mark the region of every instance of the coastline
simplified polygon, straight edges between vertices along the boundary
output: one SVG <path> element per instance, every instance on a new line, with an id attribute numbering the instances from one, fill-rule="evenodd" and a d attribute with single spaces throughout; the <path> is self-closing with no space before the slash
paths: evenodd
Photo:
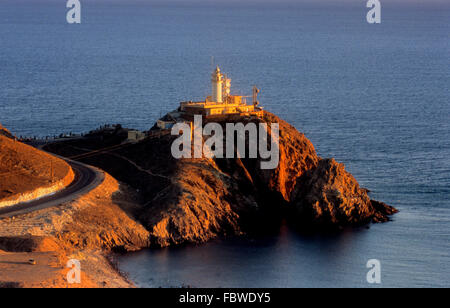
<path id="1" fill-rule="evenodd" d="M 42 287 L 135 287 L 118 268 L 113 260 L 116 252 L 129 252 L 149 248 L 205 243 L 213 239 L 234 237 L 252 233 L 277 223 L 280 219 L 288 218 L 291 225 L 297 227 L 305 226 L 312 231 L 328 230 L 338 232 L 344 228 L 388 221 L 397 210 L 389 205 L 370 199 L 367 189 L 361 188 L 355 178 L 345 170 L 345 166 L 332 159 L 324 159 L 318 156 L 312 143 L 290 124 L 267 111 L 261 116 L 224 117 L 221 121 L 242 121 L 246 123 L 276 123 L 280 124 L 279 163 L 275 169 L 265 170 L 260 169 L 261 158 L 252 159 L 192 158 L 174 159 L 170 151 L 174 137 L 169 134 L 136 142 L 124 142 L 124 131 L 120 129 L 65 143 L 51 143 L 45 150 L 60 155 L 81 155 L 93 152 L 98 154 L 80 160 L 84 163 L 105 170 L 103 183 L 74 201 L 0 220 L 0 247 L 3 263 L 16 265 L 14 277 L 7 268 L 0 266 L 0 277 L 9 277 L 7 281 L 0 281 L 0 285 L 11 283 L 21 286 Z M 82 284 L 68 284 L 65 276 L 69 271 L 67 261 L 74 259 L 81 267 Z M 38 265 L 27 264 L 27 259 L 38 260 Z M 27 278 L 21 277 L 22 271 L 31 273 Z M 105 144 L 115 149 L 104 152 Z M 40 274 L 33 273 L 41 265 Z"/>
<path id="2" fill-rule="evenodd" d="M 130 218 L 130 209 L 137 206 L 135 197 L 130 190 L 105 173 L 105 180 L 101 185 L 86 195 L 75 201 L 55 207 L 0 220 L 0 259 L 3 263 L 0 267 L 0 286 L 75 288 L 131 288 L 135 287 L 118 268 L 114 262 L 114 251 L 138 250 L 146 245 L 145 238 L 147 234 L 144 228 Z M 81 284 L 68 284 L 66 277 L 68 270 L 66 262 L 71 259 L 79 260 L 81 264 Z M 111 235 L 104 232 L 109 226 L 113 229 Z M 31 259 L 35 260 L 38 264 L 32 265 L 27 262 Z"/>

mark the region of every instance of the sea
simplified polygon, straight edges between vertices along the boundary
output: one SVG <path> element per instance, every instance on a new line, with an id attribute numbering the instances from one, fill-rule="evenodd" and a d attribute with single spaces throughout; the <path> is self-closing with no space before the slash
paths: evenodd
<path id="1" fill-rule="evenodd" d="M 105 124 L 119 123 L 126 127 L 148 130 L 160 116 L 177 107 L 180 101 L 204 99 L 210 92 L 210 74 L 214 65 L 218 65 L 232 80 L 232 93 L 251 96 L 252 85 L 257 85 L 261 90 L 259 100 L 263 107 L 289 122 L 310 139 L 321 157 L 333 157 L 344 164 L 362 186 L 371 190 L 371 197 L 400 209 L 391 222 L 329 235 L 300 235 L 284 223 L 278 231 L 256 238 L 221 239 L 200 245 L 148 250 L 119 256 L 119 267 L 139 287 L 450 287 L 450 1 L 381 0 L 381 24 L 368 24 L 366 16 L 369 10 L 364 0 L 284 1 L 239 1 L 173 0 L 161 1 L 81 0 L 81 24 L 68 24 L 66 0 L 0 0 L 0 122 L 18 136 L 54 136 L 63 133 L 83 133 Z M 379 261 L 381 282 L 375 283 L 367 277 L 374 259 Z"/>

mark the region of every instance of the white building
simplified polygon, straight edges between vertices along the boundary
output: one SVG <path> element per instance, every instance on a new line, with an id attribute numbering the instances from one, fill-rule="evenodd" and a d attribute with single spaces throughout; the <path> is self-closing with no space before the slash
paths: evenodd
<path id="1" fill-rule="evenodd" d="M 180 110 L 185 113 L 192 115 L 193 114 L 201 114 L 205 116 L 214 116 L 228 114 L 251 114 L 260 115 L 263 113 L 262 108 L 258 107 L 257 96 L 259 91 L 255 86 L 253 92 L 253 105 L 247 105 L 245 101 L 246 97 L 243 96 L 231 95 L 231 79 L 221 73 L 220 68 L 217 66 L 213 72 L 211 77 L 212 95 L 207 97 L 205 101 L 199 102 L 180 102 Z"/>

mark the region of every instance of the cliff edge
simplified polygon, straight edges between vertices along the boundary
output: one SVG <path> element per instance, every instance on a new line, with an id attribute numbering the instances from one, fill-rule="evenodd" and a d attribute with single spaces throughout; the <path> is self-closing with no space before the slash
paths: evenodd
<path id="1" fill-rule="evenodd" d="M 366 189 L 361 188 L 353 176 L 346 171 L 343 165 L 331 159 L 323 159 L 318 156 L 312 143 L 292 126 L 269 112 L 264 112 L 263 117 L 247 117 L 237 116 L 213 120 L 223 126 L 229 122 L 279 124 L 279 164 L 275 169 L 265 170 L 260 168 L 261 158 L 250 159 L 238 158 L 231 159 L 221 158 L 176 159 L 171 156 L 171 145 L 177 136 L 165 135 L 118 147 L 93 157 L 84 158 L 83 162 L 97 166 L 139 191 L 144 205 L 136 216 L 149 231 L 151 244 L 157 246 L 166 246 L 187 243 L 200 243 L 219 236 L 239 235 L 257 230 L 266 230 L 286 217 L 294 225 L 300 228 L 338 229 L 348 226 L 356 226 L 374 222 L 385 222 L 397 210 L 383 203 L 371 200 Z M 49 146 L 47 150 L 64 155 L 82 154 L 81 150 L 90 151 L 124 142 L 119 136 L 108 135 L 89 139 L 71 141 L 65 144 L 60 143 Z"/>
<path id="2" fill-rule="evenodd" d="M 240 234 L 250 231 L 255 227 L 263 229 L 285 217 L 298 228 L 339 229 L 348 226 L 357 226 L 373 222 L 386 222 L 397 210 L 383 203 L 371 200 L 366 189 L 362 189 L 354 177 L 346 171 L 344 166 L 333 159 L 323 159 L 318 156 L 312 143 L 292 126 L 271 113 L 266 112 L 262 118 L 241 118 L 237 119 L 245 125 L 251 122 L 278 123 L 280 130 L 279 142 L 280 158 L 277 168 L 266 170 L 260 168 L 262 158 L 252 159 L 180 159 L 175 164 L 175 172 L 169 176 L 170 180 L 166 188 L 151 198 L 141 218 L 150 230 L 153 242 L 163 246 L 188 242 L 203 242 L 218 235 Z M 171 152 L 164 152 L 163 157 L 169 157 Z"/>
<path id="3" fill-rule="evenodd" d="M 397 212 L 396 209 L 381 202 L 371 200 L 366 189 L 361 188 L 355 178 L 345 170 L 345 166 L 337 162 L 333 159 L 321 159 L 317 165 L 302 176 L 299 180 L 296 189 L 296 194 L 292 204 L 294 208 L 299 221 L 308 225 L 323 226 L 335 226 L 339 227 L 349 225 L 359 225 L 366 224 L 370 222 L 384 222 L 389 221 L 389 216 Z"/>

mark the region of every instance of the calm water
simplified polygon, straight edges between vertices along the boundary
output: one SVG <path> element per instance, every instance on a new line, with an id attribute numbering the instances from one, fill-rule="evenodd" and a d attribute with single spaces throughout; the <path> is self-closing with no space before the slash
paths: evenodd
<path id="1" fill-rule="evenodd" d="M 18 135 L 51 135 L 63 132 L 84 132 L 105 123 L 118 123 L 141 129 L 148 129 L 161 113 L 175 108 L 180 100 L 203 99 L 209 92 L 210 57 L 215 56 L 216 62 L 231 76 L 234 93 L 249 94 L 254 83 L 263 89 L 260 99 L 265 107 L 293 124 L 310 138 L 321 156 L 334 157 L 345 164 L 363 186 L 372 189 L 372 197 L 393 205 L 401 210 L 393 222 L 329 237 L 302 237 L 284 227 L 271 237 L 249 241 L 245 240 L 219 241 L 199 246 L 140 252 L 121 257 L 121 266 L 139 286 L 173 286 L 188 285 L 200 287 L 368 286 L 365 280 L 367 259 L 377 258 L 382 262 L 382 286 L 450 286 L 450 92 L 450 4 L 383 4 L 382 25 L 370 25 L 365 22 L 366 9 L 363 1 L 350 1 L 345 6 L 298 4 L 289 7 L 263 6 L 250 7 L 162 6 L 130 1 L 119 2 L 83 0 L 82 25 L 68 25 L 65 21 L 65 1 L 1 1 L 0 8 L 0 122 Z"/>

